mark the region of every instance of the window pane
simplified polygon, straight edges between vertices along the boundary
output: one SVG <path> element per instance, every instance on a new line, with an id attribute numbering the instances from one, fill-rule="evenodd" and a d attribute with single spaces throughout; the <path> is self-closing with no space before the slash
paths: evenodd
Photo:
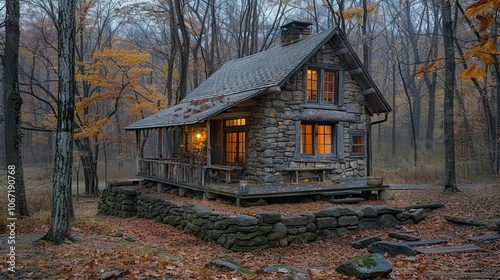
<path id="1" fill-rule="evenodd" d="M 237 154 L 238 158 L 237 161 L 241 163 L 244 163 L 246 160 L 246 143 L 245 138 L 246 140 L 245 133 L 246 132 L 239 132 L 238 135 L 239 136 L 238 141 L 238 149 Z"/>
<path id="2" fill-rule="evenodd" d="M 365 154 L 365 136 L 363 135 L 353 135 L 352 138 L 352 153 L 355 154 Z"/>
<path id="3" fill-rule="evenodd" d="M 307 70 L 306 94 L 306 100 L 312 102 L 317 102 L 318 81 L 318 74 L 317 70 Z"/>
<path id="4" fill-rule="evenodd" d="M 244 119 L 226 119 L 225 122 L 225 126 L 227 127 L 238 126 L 242 126 L 246 125 L 246 119 L 242 118 Z"/>
<path id="5" fill-rule="evenodd" d="M 236 162 L 236 149 L 237 143 L 236 138 L 237 134 L 235 133 L 226 133 L 226 162 L 233 163 L 231 162 Z"/>
<path id="6" fill-rule="evenodd" d="M 328 154 L 332 153 L 332 130 L 333 132 L 332 126 L 328 125 L 318 125 L 318 134 L 317 132 L 318 138 L 318 154 Z"/>
<path id="7" fill-rule="evenodd" d="M 301 153 L 306 154 L 312 154 L 313 152 L 313 126 L 311 125 L 301 125 Z"/>
<path id="8" fill-rule="evenodd" d="M 246 159 L 246 132 L 226 132 L 225 158 L 227 163 L 236 163 L 234 162 L 244 163 Z"/>
<path id="9" fill-rule="evenodd" d="M 335 87 L 335 77 L 334 72 L 326 72 L 325 70 L 324 74 L 323 87 L 323 102 L 328 103 L 333 103 L 334 101 Z"/>

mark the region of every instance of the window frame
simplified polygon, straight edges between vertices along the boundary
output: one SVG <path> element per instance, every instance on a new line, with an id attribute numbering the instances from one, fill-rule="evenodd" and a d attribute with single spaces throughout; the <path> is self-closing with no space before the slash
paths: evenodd
<path id="1" fill-rule="evenodd" d="M 350 151 L 351 157 L 366 157 L 367 155 L 367 134 L 366 132 L 358 131 L 352 131 L 354 132 L 350 132 Z M 361 144 L 354 144 L 354 138 L 356 137 L 363 137 L 363 143 Z M 356 152 L 354 152 L 354 147 L 360 147 L 362 146 L 363 147 L 363 151 L 362 153 Z"/>
<path id="2" fill-rule="evenodd" d="M 342 93 L 343 91 L 343 71 L 340 67 L 333 65 L 310 64 L 304 68 L 304 105 L 309 106 L 343 107 Z M 324 94 L 325 72 L 332 73 L 334 78 L 333 85 L 334 89 L 333 94 L 333 102 L 325 102 L 324 99 L 325 95 Z M 308 88 L 308 76 L 309 70 L 317 71 L 317 78 L 316 82 L 317 86 L 316 91 L 316 101 L 312 101 L 308 100 L 309 89 Z"/>
<path id="3" fill-rule="evenodd" d="M 337 139 L 336 141 L 337 133 L 337 129 L 338 123 L 324 122 L 299 122 L 297 131 L 298 133 L 297 153 L 295 154 L 300 158 L 335 158 L 337 154 Z M 329 126 L 331 134 L 330 137 L 330 149 L 331 149 L 329 153 L 319 153 L 320 147 L 318 129 L 319 126 Z M 303 153 L 303 144 L 304 146 L 303 139 L 302 127 L 307 125 L 308 126 L 312 126 L 311 139 L 312 143 L 310 144 L 312 149 L 311 153 Z"/>
<path id="4" fill-rule="evenodd" d="M 239 165 L 247 163 L 247 138 L 248 133 L 247 129 L 246 118 L 224 118 L 223 121 L 223 160 L 224 164 L 233 165 Z M 228 156 L 227 143 L 227 133 L 236 133 L 237 143 L 244 145 L 244 152 L 236 151 L 236 161 L 230 162 L 227 161 Z M 242 119 L 244 120 L 244 124 L 240 125 L 236 124 L 237 125 L 227 125 L 227 121 L 236 121 Z M 243 133 L 244 140 L 240 141 L 240 133 Z M 242 161 L 240 159 L 242 154 L 244 158 Z"/>

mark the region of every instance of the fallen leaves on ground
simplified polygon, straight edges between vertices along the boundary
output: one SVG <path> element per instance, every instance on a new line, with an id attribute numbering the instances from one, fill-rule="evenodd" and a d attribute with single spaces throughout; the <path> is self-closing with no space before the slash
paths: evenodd
<path id="1" fill-rule="evenodd" d="M 252 274 L 245 275 L 215 267 L 203 267 L 208 261 L 218 259 L 235 260 L 245 267 L 254 271 L 269 265 L 281 264 L 308 270 L 312 279 L 353 279 L 334 272 L 337 265 L 354 257 L 367 254 L 366 249 L 353 249 L 350 245 L 353 241 L 368 236 L 377 235 L 386 240 L 396 240 L 389 237 L 387 233 L 396 229 L 370 230 L 361 230 L 354 234 L 337 237 L 321 241 L 279 248 L 273 248 L 246 253 L 230 251 L 217 244 L 209 244 L 170 226 L 152 221 L 135 218 L 124 219 L 116 217 L 95 215 L 98 200 L 86 198 L 75 203 L 77 218 L 73 225 L 72 231 L 78 241 L 73 243 L 68 241 L 58 246 L 43 242 L 18 244 L 16 248 L 17 260 L 17 269 L 30 268 L 40 269 L 28 273 L 28 279 L 96 279 L 100 276 L 107 279 L 115 279 L 122 276 L 132 280 L 142 276 L 146 279 L 164 279 L 170 277 L 176 279 L 268 279 L 263 275 Z M 356 205 L 343 205 L 349 207 L 357 207 L 363 204 L 384 204 L 399 207 L 422 203 L 443 203 L 446 207 L 430 211 L 428 217 L 418 225 L 405 225 L 401 230 L 419 236 L 422 240 L 439 238 L 449 242 L 444 246 L 454 246 L 472 244 L 469 237 L 492 233 L 488 230 L 452 224 L 444 220 L 442 216 L 451 215 L 473 219 L 493 224 L 500 218 L 500 206 L 499 201 L 500 183 L 490 186 L 480 186 L 465 189 L 461 192 L 453 194 L 443 193 L 441 189 L 430 188 L 425 190 L 399 190 L 389 191 L 389 196 L 394 198 L 385 202 L 369 201 Z M 413 257 L 399 256 L 388 259 L 394 268 L 388 279 L 452 279 L 444 277 L 425 277 L 432 272 L 478 273 L 495 278 L 500 276 L 500 240 L 476 244 L 488 251 L 446 254 L 421 254 Z M 223 201 L 206 201 L 205 200 L 170 197 L 186 203 L 197 203 L 231 214 L 279 211 L 284 216 L 320 210 L 333 205 L 327 202 L 317 202 L 285 204 L 272 204 L 262 207 L 237 208 Z M 18 235 L 43 233 L 47 230 L 46 219 L 30 218 L 19 222 Z M 0 266 L 4 272 L 8 265 L 4 262 Z"/>

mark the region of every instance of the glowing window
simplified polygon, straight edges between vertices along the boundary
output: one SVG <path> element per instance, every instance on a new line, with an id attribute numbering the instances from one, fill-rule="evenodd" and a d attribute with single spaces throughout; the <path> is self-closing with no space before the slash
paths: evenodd
<path id="1" fill-rule="evenodd" d="M 317 102 L 318 86 L 318 74 L 317 70 L 307 70 L 307 77 L 306 96 L 306 100 L 310 102 Z"/>
<path id="2" fill-rule="evenodd" d="M 322 69 L 307 69 L 306 86 L 306 102 L 316 103 L 339 104 L 338 96 L 339 96 L 337 83 L 338 79 L 338 71 L 333 71 Z"/>
<path id="3" fill-rule="evenodd" d="M 320 155 L 333 154 L 334 150 L 333 147 L 334 127 L 333 125 L 315 124 L 301 124 L 301 154 L 312 155 Z"/>

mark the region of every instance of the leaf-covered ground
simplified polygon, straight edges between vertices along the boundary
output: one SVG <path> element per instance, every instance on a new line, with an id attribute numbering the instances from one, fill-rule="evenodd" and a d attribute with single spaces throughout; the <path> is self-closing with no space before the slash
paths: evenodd
<path id="1" fill-rule="evenodd" d="M 115 217 L 96 215 L 97 199 L 81 199 L 74 204 L 77 217 L 72 229 L 78 242 L 66 242 L 58 247 L 44 242 L 29 242 L 47 231 L 48 217 L 35 217 L 18 221 L 16 251 L 18 272 L 25 272 L 25 279 L 96 279 L 100 276 L 116 280 L 119 275 L 125 279 L 169 279 L 265 279 L 293 279 L 282 275 L 243 274 L 215 267 L 203 268 L 209 260 L 222 259 L 233 260 L 253 271 L 269 265 L 282 264 L 307 270 L 313 279 L 352 279 L 334 272 L 336 265 L 356 256 L 367 254 L 366 249 L 359 250 L 349 247 L 354 240 L 375 234 L 386 240 L 392 240 L 387 233 L 396 229 L 376 230 L 362 230 L 352 235 L 337 237 L 326 240 L 280 248 L 273 248 L 246 253 L 232 252 L 216 244 L 209 244 L 170 226 L 136 218 L 123 219 Z M 500 275 L 500 240 L 484 243 L 472 243 L 468 238 L 494 232 L 484 229 L 452 224 L 444 220 L 443 216 L 450 215 L 473 219 L 493 224 L 500 218 L 500 183 L 463 189 L 461 193 L 449 194 L 443 193 L 441 189 L 431 188 L 423 190 L 397 190 L 389 191 L 391 199 L 384 203 L 396 207 L 406 206 L 417 203 L 443 203 L 446 207 L 430 211 L 428 217 L 418 225 L 408 225 L 398 231 L 409 231 L 423 239 L 439 238 L 448 241 L 447 246 L 475 244 L 483 248 L 484 252 L 441 254 L 421 254 L 414 257 L 399 256 L 388 260 L 394 268 L 388 279 L 453 279 L 444 277 L 432 277 L 438 273 L 455 273 L 459 274 L 476 273 L 496 280 Z M 328 202 L 318 202 L 286 204 L 273 204 L 263 207 L 237 208 L 222 201 L 208 202 L 197 199 L 179 198 L 185 202 L 203 204 L 232 214 L 267 211 L 280 211 L 284 216 L 302 212 L 309 212 L 331 206 Z M 8 267 L 4 261 L 0 266 L 3 273 Z M 381 202 L 368 201 L 362 204 L 380 204 Z"/>

